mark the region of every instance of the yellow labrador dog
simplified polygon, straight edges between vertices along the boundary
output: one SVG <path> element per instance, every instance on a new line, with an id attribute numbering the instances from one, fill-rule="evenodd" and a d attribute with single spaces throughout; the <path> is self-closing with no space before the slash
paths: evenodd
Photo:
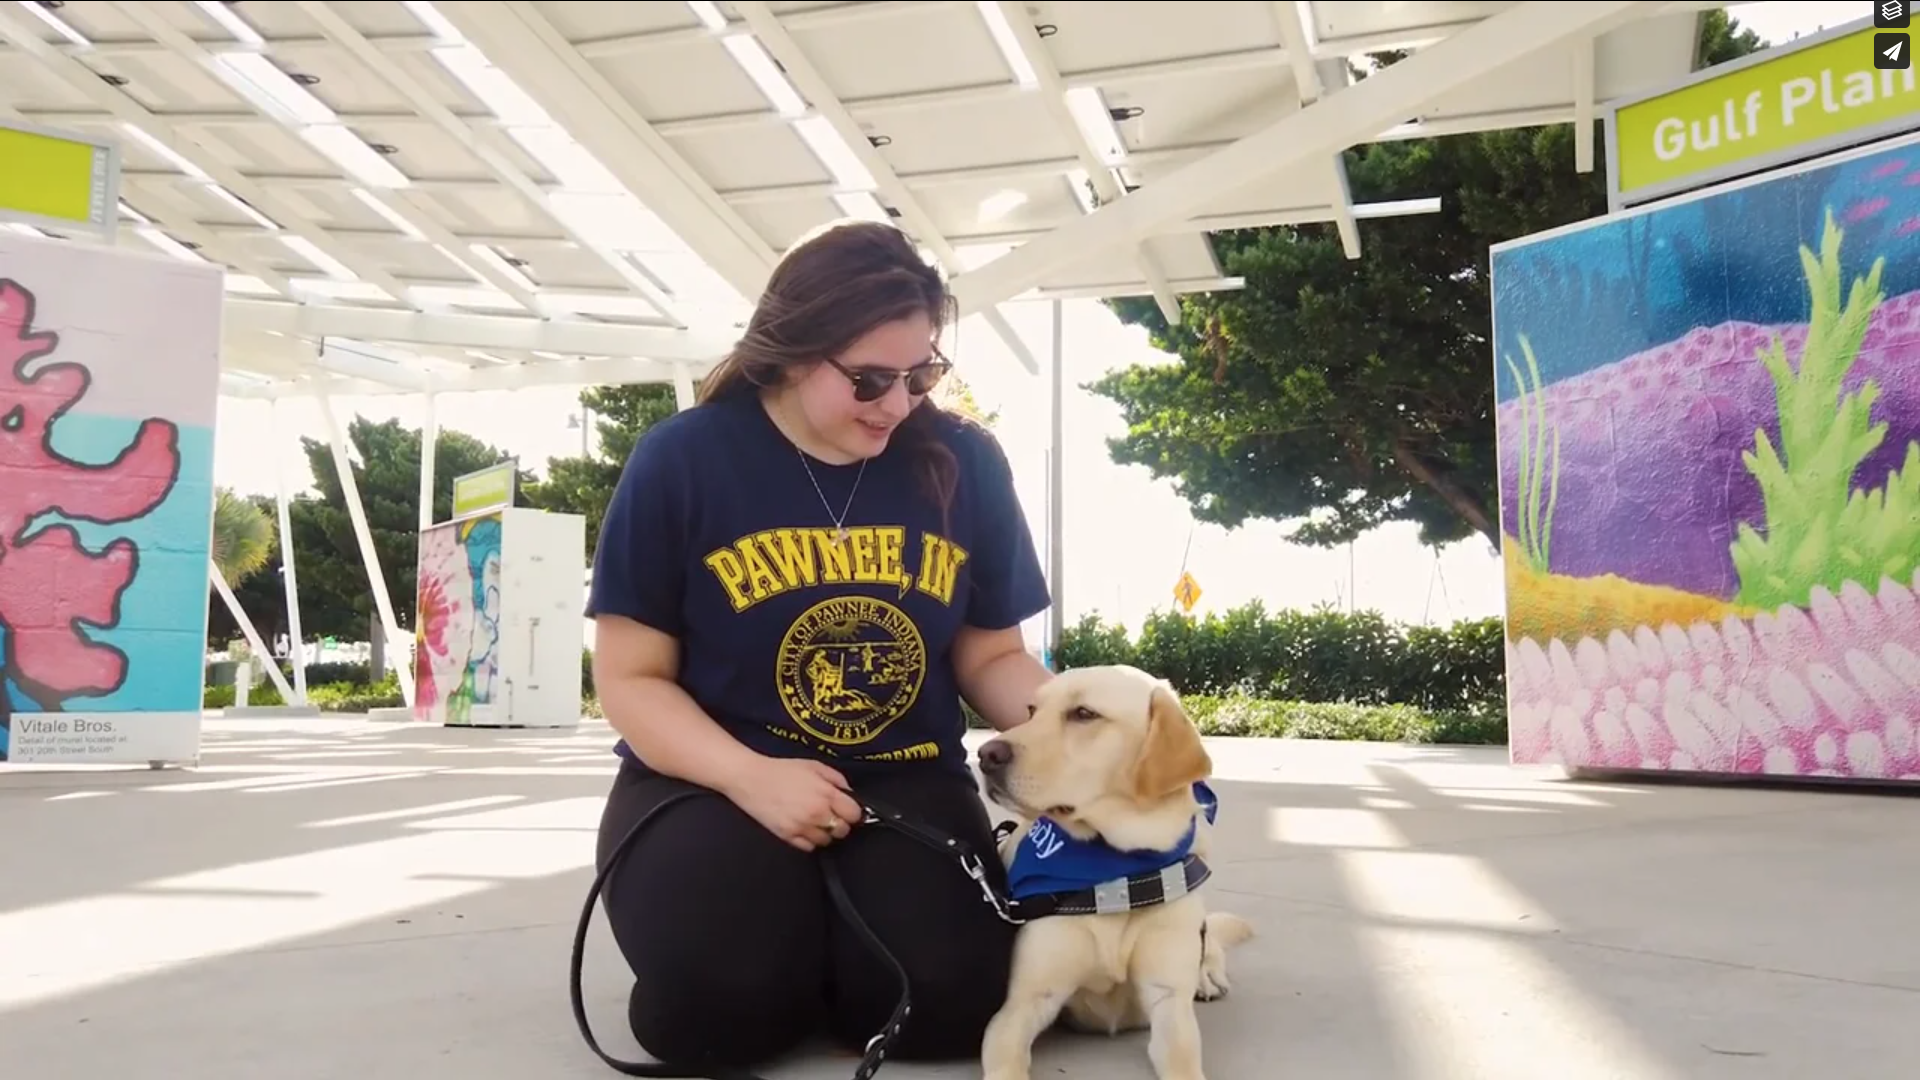
<path id="1" fill-rule="evenodd" d="M 1017 903 L 1060 903 L 1059 912 L 1024 923 L 1017 937 L 1007 1000 L 987 1028 L 981 1053 L 985 1080 L 1029 1080 L 1033 1040 L 1059 1017 L 1083 1031 L 1111 1034 L 1150 1026 L 1149 1055 L 1160 1080 L 1205 1080 L 1195 1003 L 1227 991 L 1225 950 L 1253 936 L 1251 927 L 1236 915 L 1208 914 L 1196 888 L 1206 880 L 1213 811 L 1210 756 L 1171 686 L 1134 667 L 1104 666 L 1068 670 L 1047 683 L 1038 694 L 1027 723 L 984 744 L 977 755 L 988 798 L 1015 815 L 1017 826 L 1001 845 L 1012 897 Z"/>

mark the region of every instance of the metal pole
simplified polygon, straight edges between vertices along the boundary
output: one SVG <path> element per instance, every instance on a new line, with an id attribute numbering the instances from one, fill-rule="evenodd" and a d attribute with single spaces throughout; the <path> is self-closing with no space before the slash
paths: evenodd
<path id="1" fill-rule="evenodd" d="M 436 394 L 430 390 L 423 394 L 423 424 L 421 434 L 418 501 L 418 522 L 420 530 L 426 530 L 434 524 L 434 499 L 436 484 L 437 454 L 437 430 Z"/>
<path id="2" fill-rule="evenodd" d="M 1051 596 L 1048 654 L 1052 669 L 1059 671 L 1058 653 L 1064 632 L 1065 604 L 1064 580 L 1065 552 L 1063 523 L 1064 483 L 1064 328 L 1062 300 L 1051 301 L 1052 332 L 1048 510 L 1049 585 Z"/>
<path id="3" fill-rule="evenodd" d="M 288 475 L 288 446 L 283 440 L 274 456 L 277 485 L 277 519 L 282 560 L 282 571 L 293 681 L 294 699 L 287 704 L 307 705 L 306 659 L 298 593 L 295 552 L 290 515 L 291 487 Z M 292 426 L 284 421 L 282 399 L 275 399 L 271 405 L 276 430 L 286 432 Z"/>
<path id="4" fill-rule="evenodd" d="M 390 653 L 409 648 L 411 639 L 403 635 L 398 623 L 348 454 L 345 432 L 339 423 L 328 394 L 323 391 L 315 396 L 332 450 L 332 455 L 353 529 L 362 557 L 379 620 L 386 636 Z M 414 702 L 414 674 L 404 656 L 392 664 L 406 705 L 410 709 Z"/>

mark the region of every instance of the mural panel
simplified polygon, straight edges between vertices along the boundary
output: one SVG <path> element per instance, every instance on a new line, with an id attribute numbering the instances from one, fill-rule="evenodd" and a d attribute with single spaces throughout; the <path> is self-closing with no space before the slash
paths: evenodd
<path id="1" fill-rule="evenodd" d="M 1507 591 L 1511 746 L 1515 762 L 1664 770 L 1920 779 L 1920 580 L 1920 147 L 1908 143 L 1671 206 L 1510 245 L 1493 253 L 1499 445 Z"/>
<path id="2" fill-rule="evenodd" d="M 68 243 L 0 234 L 0 759 L 23 762 L 179 760 L 197 757 L 205 626 L 222 283 L 219 269 Z"/>
<path id="3" fill-rule="evenodd" d="M 496 513 L 440 525 L 421 532 L 419 546 L 416 647 L 419 668 L 414 709 L 415 720 L 444 724 L 467 724 L 483 718 L 496 700 L 500 655 L 502 517 Z"/>

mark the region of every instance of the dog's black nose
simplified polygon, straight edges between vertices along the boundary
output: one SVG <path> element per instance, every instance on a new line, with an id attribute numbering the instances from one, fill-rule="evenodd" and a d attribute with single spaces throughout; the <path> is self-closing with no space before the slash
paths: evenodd
<path id="1" fill-rule="evenodd" d="M 983 744 L 978 751 L 978 761 L 983 772 L 991 774 L 1003 771 L 1013 762 L 1014 750 L 1011 744 L 1001 739 L 994 739 Z"/>

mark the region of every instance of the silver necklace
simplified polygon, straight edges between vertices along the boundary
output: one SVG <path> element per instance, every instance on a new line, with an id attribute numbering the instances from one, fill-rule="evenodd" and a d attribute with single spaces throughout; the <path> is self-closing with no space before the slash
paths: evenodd
<path id="1" fill-rule="evenodd" d="M 849 530 L 844 524 L 861 481 L 869 459 L 862 459 L 854 484 L 840 513 L 836 516 L 807 460 L 805 453 L 796 448 L 796 452 L 828 516 L 833 518 L 835 529 L 833 540 L 835 546 L 845 543 L 849 537 Z"/>

